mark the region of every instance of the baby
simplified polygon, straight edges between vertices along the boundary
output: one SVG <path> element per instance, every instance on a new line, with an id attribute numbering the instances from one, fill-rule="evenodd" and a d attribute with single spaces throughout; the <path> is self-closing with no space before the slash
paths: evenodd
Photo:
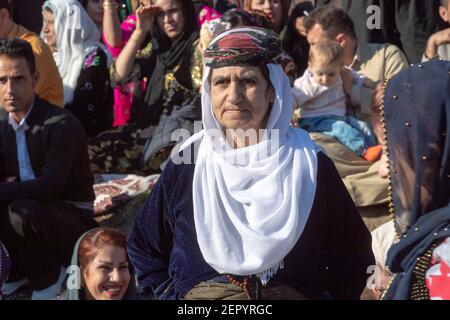
<path id="1" fill-rule="evenodd" d="M 340 141 L 358 155 L 369 161 L 376 161 L 381 157 L 382 147 L 376 143 L 376 139 L 369 125 L 352 117 L 347 115 L 347 96 L 344 89 L 344 85 L 357 85 L 375 89 L 376 84 L 369 79 L 344 66 L 343 57 L 343 50 L 336 41 L 324 41 L 310 47 L 309 66 L 303 76 L 295 81 L 292 91 L 296 102 L 296 109 L 300 109 L 300 118 L 297 125 L 309 132 L 320 132 L 331 136 Z M 351 74 L 352 83 L 345 83 L 341 75 L 345 73 Z"/>

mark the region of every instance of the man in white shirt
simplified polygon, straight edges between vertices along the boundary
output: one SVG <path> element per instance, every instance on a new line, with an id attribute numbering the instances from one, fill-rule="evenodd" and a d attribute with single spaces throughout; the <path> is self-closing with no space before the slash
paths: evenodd
<path id="1" fill-rule="evenodd" d="M 33 291 L 31 299 L 50 299 L 58 295 L 66 277 L 65 267 L 69 266 L 72 250 L 77 240 L 84 232 L 97 225 L 93 219 L 92 203 L 94 199 L 93 180 L 90 170 L 85 136 L 83 127 L 70 112 L 51 104 L 35 95 L 34 89 L 39 78 L 31 45 L 26 41 L 18 39 L 0 39 L 0 241 L 4 243 L 11 257 L 12 269 L 8 282 L 1 288 L 4 294 L 11 294 L 21 286 L 28 282 Z"/>

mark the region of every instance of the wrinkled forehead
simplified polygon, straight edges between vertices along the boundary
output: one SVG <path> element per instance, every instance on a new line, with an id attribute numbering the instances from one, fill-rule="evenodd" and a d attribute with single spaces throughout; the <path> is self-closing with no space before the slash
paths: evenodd
<path id="1" fill-rule="evenodd" d="M 228 78 L 232 76 L 235 76 L 239 78 L 247 77 L 251 76 L 252 77 L 258 77 L 262 76 L 261 70 L 260 67 L 252 66 L 226 66 L 228 67 L 217 68 L 213 68 L 210 73 L 212 79 L 220 77 L 223 78 L 227 77 Z"/>

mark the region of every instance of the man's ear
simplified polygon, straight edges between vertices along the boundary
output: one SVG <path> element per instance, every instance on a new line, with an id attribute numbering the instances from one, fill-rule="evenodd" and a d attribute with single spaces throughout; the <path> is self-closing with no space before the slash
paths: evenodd
<path id="1" fill-rule="evenodd" d="M 39 71 L 36 70 L 34 74 L 32 75 L 33 85 L 34 89 L 36 87 L 38 82 L 40 78 L 40 74 Z"/>
<path id="2" fill-rule="evenodd" d="M 11 18 L 11 17 L 8 10 L 6 8 L 2 8 L 1 10 L 0 8 L 0 17 L 2 20 L 6 18 Z"/>
<path id="3" fill-rule="evenodd" d="M 440 6 L 439 9 L 439 15 L 441 16 L 442 20 L 444 20 L 446 22 L 450 22 L 450 18 L 448 10 L 444 6 Z"/>
<path id="4" fill-rule="evenodd" d="M 346 45 L 348 41 L 347 40 L 347 36 L 345 34 L 341 33 L 337 35 L 335 40 L 336 40 L 341 47 L 342 48 L 344 48 Z"/>

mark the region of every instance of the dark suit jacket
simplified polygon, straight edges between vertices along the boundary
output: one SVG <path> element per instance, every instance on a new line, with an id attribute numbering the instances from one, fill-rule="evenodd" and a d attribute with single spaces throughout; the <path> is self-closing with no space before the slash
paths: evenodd
<path id="1" fill-rule="evenodd" d="M 18 199 L 52 200 L 63 200 L 81 202 L 94 200 L 93 183 L 93 178 L 90 171 L 86 139 L 83 127 L 71 113 L 36 97 L 34 105 L 26 121 L 30 128 L 26 132 L 27 145 L 31 163 L 36 179 L 31 181 L 21 182 L 0 182 L 0 201 L 3 202 Z M 0 105 L 0 178 L 9 177 L 20 177 L 18 162 L 15 132 L 8 122 L 9 115 Z"/>

